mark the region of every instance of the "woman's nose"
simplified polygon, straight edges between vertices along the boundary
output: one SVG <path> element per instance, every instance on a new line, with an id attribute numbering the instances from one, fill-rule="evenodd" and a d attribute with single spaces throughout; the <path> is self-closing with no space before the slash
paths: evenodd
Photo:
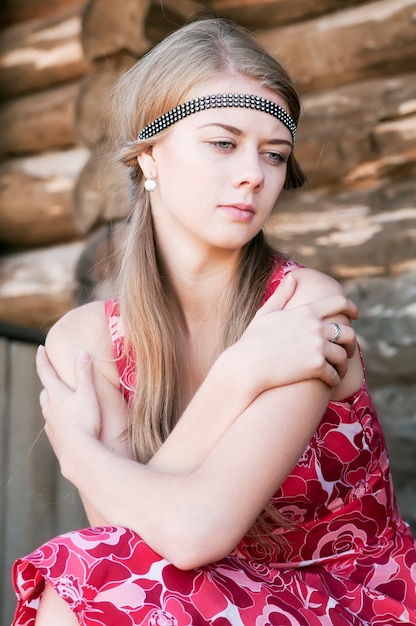
<path id="1" fill-rule="evenodd" d="M 235 186 L 239 187 L 242 186 L 246 186 L 257 191 L 263 188 L 264 182 L 264 174 L 258 153 L 257 152 L 247 150 L 239 156 L 241 157 L 237 165 L 237 170 L 235 176 Z"/>

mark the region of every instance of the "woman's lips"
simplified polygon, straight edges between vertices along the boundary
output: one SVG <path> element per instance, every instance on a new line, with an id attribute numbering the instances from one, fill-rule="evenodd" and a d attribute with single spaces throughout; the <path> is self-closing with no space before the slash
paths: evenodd
<path id="1" fill-rule="evenodd" d="M 255 212 L 254 207 L 251 205 L 239 203 L 236 204 L 221 205 L 221 208 L 227 212 L 232 217 L 239 221 L 246 222 L 250 221 L 254 216 Z"/>

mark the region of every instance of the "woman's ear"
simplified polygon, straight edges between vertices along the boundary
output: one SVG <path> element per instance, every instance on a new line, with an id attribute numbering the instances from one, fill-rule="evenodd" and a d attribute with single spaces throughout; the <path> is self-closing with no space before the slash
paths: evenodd
<path id="1" fill-rule="evenodd" d="M 137 156 L 137 160 L 138 164 L 142 171 L 145 178 L 157 178 L 157 166 L 153 154 L 153 148 L 151 147 L 145 151 L 141 153 Z"/>

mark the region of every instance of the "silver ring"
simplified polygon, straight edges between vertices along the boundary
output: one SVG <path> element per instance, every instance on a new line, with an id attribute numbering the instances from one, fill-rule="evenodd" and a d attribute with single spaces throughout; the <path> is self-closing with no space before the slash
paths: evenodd
<path id="1" fill-rule="evenodd" d="M 331 342 L 335 343 L 339 340 L 341 333 L 341 329 L 338 323 L 331 323 L 334 328 L 334 334 L 332 340 L 331 338 Z"/>

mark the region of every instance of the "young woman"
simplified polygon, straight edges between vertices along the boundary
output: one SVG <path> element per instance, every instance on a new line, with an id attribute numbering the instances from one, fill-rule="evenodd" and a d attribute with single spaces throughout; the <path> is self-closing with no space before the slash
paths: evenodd
<path id="1" fill-rule="evenodd" d="M 49 333 L 46 348 L 38 351 L 38 371 L 44 387 L 40 397 L 49 438 L 65 475 L 81 492 L 91 527 L 57 537 L 15 564 L 13 575 L 18 598 L 15 626 L 131 625 L 377 625 L 416 624 L 416 545 L 396 506 L 384 440 L 364 379 L 361 359 L 350 324 L 357 311 L 333 278 L 297 265 L 269 247 L 262 232 L 281 191 L 302 185 L 303 177 L 293 154 L 300 102 L 286 72 L 249 35 L 226 21 L 206 20 L 185 26 L 168 37 L 124 76 L 117 87 L 116 122 L 123 145 L 119 158 L 129 169 L 134 203 L 117 299 L 92 303 L 68 313 Z"/>

